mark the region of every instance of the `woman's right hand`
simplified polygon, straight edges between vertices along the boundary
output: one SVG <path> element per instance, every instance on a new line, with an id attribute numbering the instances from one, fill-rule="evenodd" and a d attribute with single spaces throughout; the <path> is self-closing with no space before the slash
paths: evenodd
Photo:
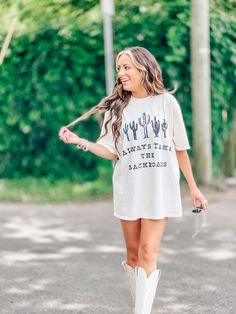
<path id="1" fill-rule="evenodd" d="M 67 127 L 62 127 L 59 132 L 59 136 L 61 140 L 65 143 L 70 144 L 80 144 L 80 137 L 79 137 L 74 133 L 70 131 Z"/>

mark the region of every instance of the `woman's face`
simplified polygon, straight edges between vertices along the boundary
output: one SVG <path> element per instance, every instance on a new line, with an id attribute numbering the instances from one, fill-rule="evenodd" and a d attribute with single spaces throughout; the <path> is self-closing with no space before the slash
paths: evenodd
<path id="1" fill-rule="evenodd" d="M 135 94 L 141 90 L 144 89 L 141 82 L 142 82 L 142 72 L 137 69 L 132 62 L 132 61 L 129 55 L 125 54 L 124 54 L 119 57 L 117 65 L 117 75 L 119 79 L 122 84 L 124 90 L 129 91 L 130 91 Z"/>

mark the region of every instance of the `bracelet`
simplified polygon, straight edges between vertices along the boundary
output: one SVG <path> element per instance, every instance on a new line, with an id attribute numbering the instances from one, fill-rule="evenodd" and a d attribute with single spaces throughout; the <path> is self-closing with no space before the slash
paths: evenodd
<path id="1" fill-rule="evenodd" d="M 83 149 L 84 151 L 88 151 L 90 146 L 90 144 L 88 140 L 82 139 L 84 141 L 80 144 L 77 144 L 77 148 L 79 149 Z"/>

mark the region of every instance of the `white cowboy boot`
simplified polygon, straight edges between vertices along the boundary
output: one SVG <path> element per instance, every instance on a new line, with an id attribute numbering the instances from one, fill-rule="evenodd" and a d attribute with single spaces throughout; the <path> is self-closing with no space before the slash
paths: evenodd
<path id="1" fill-rule="evenodd" d="M 134 314 L 150 314 L 151 312 L 154 299 L 158 283 L 159 280 L 161 275 L 161 270 L 159 269 L 155 269 L 147 278 L 147 275 L 145 269 L 140 266 L 135 266 L 136 291 L 135 306 L 135 310 Z"/>
<path id="2" fill-rule="evenodd" d="M 135 273 L 134 268 L 127 264 L 126 261 L 122 261 L 122 265 L 124 269 L 127 279 L 128 284 L 131 294 L 133 301 L 134 303 L 135 301 Z"/>

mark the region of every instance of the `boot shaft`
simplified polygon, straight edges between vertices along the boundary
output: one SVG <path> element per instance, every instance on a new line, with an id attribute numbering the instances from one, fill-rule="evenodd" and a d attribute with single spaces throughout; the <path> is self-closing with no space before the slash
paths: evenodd
<path id="1" fill-rule="evenodd" d="M 151 312 L 154 299 L 158 283 L 161 275 L 161 270 L 159 269 L 155 269 L 148 277 L 145 269 L 140 266 L 136 266 L 135 269 L 136 294 L 135 303 L 135 314 L 150 314 Z"/>

